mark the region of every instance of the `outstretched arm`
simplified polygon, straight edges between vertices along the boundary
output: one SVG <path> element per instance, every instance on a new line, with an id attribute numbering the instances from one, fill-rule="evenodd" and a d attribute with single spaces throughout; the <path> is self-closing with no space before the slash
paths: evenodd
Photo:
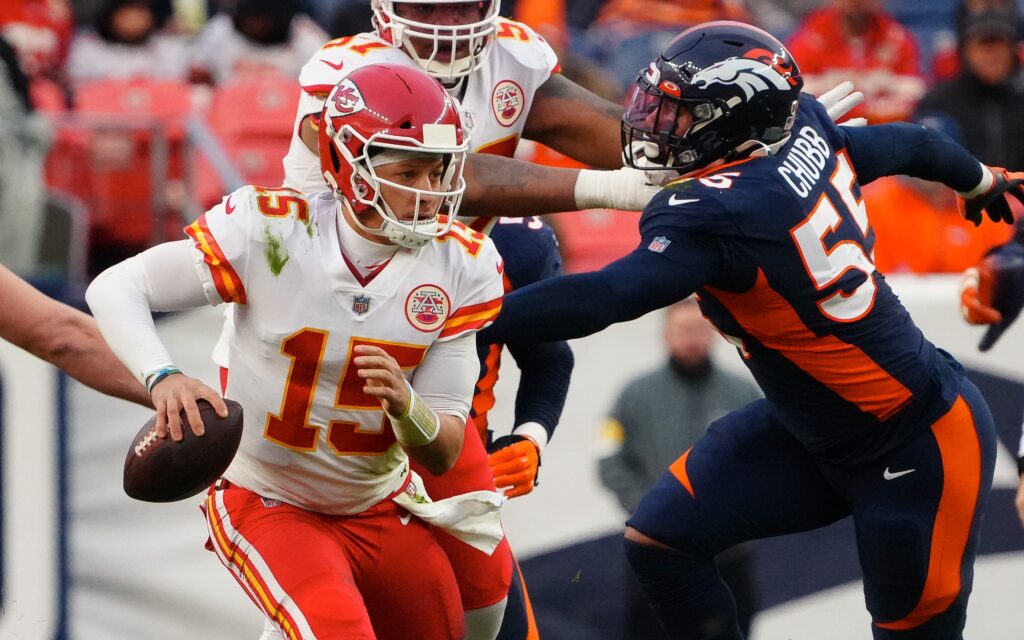
<path id="1" fill-rule="evenodd" d="M 0 337 L 62 369 L 75 379 L 103 393 L 147 406 L 152 406 L 148 392 L 119 361 L 104 341 L 94 320 L 86 314 L 46 296 L 5 268 L 0 267 Z"/>
<path id="2" fill-rule="evenodd" d="M 603 99 L 560 74 L 554 74 L 537 89 L 524 129 L 524 137 L 545 145 L 584 164 L 597 168 L 616 169 L 623 166 L 620 136 L 621 119 L 625 109 L 622 105 Z"/>
<path id="3" fill-rule="evenodd" d="M 612 324 L 631 320 L 682 299 L 713 279 L 719 270 L 720 258 L 715 240 L 677 230 L 656 228 L 646 231 L 638 249 L 598 271 L 551 278 L 506 295 L 501 314 L 493 325 L 481 333 L 481 339 L 487 342 L 547 342 L 577 338 L 593 334 Z M 670 239 L 668 249 L 660 252 L 647 248 L 652 240 L 660 235 Z"/>
<path id="4" fill-rule="evenodd" d="M 881 177 L 893 175 L 905 175 L 942 183 L 958 192 L 969 192 L 979 185 L 983 177 L 983 169 L 981 163 L 963 147 L 942 133 L 921 125 L 901 122 L 874 126 L 840 128 L 847 138 L 847 146 L 861 185 L 865 185 Z"/>

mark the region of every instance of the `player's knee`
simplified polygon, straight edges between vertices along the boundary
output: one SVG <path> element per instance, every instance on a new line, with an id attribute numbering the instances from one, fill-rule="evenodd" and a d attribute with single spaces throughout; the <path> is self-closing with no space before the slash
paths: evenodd
<path id="1" fill-rule="evenodd" d="M 726 586 L 721 579 L 712 557 L 704 554 L 636 541 L 636 533 L 628 534 L 624 542 L 626 555 L 639 584 L 665 631 L 674 639 L 687 640 L 738 640 L 742 637 L 739 630 L 734 601 Z"/>
<path id="2" fill-rule="evenodd" d="M 627 528 L 624 544 L 626 557 L 642 586 L 655 586 L 660 583 L 682 579 L 696 572 L 700 574 L 705 566 L 715 567 L 712 558 L 694 554 L 687 551 L 670 547 L 654 540 L 631 528 Z"/>

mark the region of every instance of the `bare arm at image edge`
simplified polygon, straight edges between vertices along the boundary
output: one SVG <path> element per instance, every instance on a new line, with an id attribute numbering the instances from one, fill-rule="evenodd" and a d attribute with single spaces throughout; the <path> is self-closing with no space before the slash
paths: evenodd
<path id="1" fill-rule="evenodd" d="M 88 315 L 44 295 L 9 270 L 0 265 L 0 337 L 65 371 L 69 375 L 80 382 L 103 393 L 148 407 L 152 406 L 148 392 L 115 356 L 101 336 L 94 320 Z"/>

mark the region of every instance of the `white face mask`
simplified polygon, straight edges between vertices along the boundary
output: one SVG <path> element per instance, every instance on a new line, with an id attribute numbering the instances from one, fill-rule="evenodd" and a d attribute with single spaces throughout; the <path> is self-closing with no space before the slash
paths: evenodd
<path id="1" fill-rule="evenodd" d="M 454 223 L 466 185 L 462 175 L 465 158 L 465 150 L 446 153 L 376 144 L 371 141 L 364 148 L 363 158 L 372 155 L 368 160 L 354 162 L 357 174 L 373 187 L 373 198 L 357 197 L 358 201 L 374 208 L 383 220 L 379 228 L 372 228 L 365 225 L 354 215 L 353 219 L 358 226 L 369 233 L 387 238 L 391 243 L 408 248 L 418 248 L 448 232 Z M 434 158 L 440 155 L 446 157 L 445 168 L 439 190 L 427 190 L 405 185 L 380 177 L 376 171 L 376 167 L 417 158 L 428 157 Z M 414 209 L 416 215 L 410 220 L 399 217 L 381 195 L 381 185 L 386 185 L 390 188 L 415 194 Z M 421 202 L 426 198 L 443 200 L 430 218 L 420 218 Z M 446 215 L 441 215 L 437 212 L 446 208 Z M 374 153 L 373 148 L 381 150 Z"/>
<path id="2" fill-rule="evenodd" d="M 499 0 L 488 0 L 484 16 L 478 21 L 456 25 L 443 25 L 433 24 L 398 15 L 395 5 L 440 5 L 465 3 L 466 0 L 407 0 L 403 1 L 383 0 L 374 0 L 373 7 L 378 31 L 383 32 L 390 29 L 393 43 L 404 50 L 422 69 L 442 82 L 447 83 L 469 75 L 483 64 L 495 34 L 499 8 Z M 421 56 L 414 46 L 414 42 L 431 42 L 433 46 L 429 52 Z M 460 56 L 458 51 L 461 45 L 465 52 Z"/>

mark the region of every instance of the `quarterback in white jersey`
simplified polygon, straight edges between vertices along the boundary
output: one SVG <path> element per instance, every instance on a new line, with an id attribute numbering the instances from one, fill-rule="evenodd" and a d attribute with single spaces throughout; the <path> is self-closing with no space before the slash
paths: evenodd
<path id="1" fill-rule="evenodd" d="M 483 552 L 492 552 L 502 538 L 496 512 L 501 496 L 487 490 L 430 503 L 420 478 L 409 468 L 409 457 L 435 475 L 450 469 L 459 456 L 478 366 L 474 333 L 497 317 L 503 296 L 502 261 L 490 240 L 454 221 L 465 184 L 461 173 L 468 145 L 457 103 L 434 79 L 414 67 L 377 65 L 356 70 L 335 88 L 324 108 L 320 138 L 321 167 L 331 189 L 312 196 L 287 189 L 241 188 L 185 229 L 191 239 L 160 245 L 103 273 L 86 296 L 113 351 L 151 387 L 159 423 L 177 431 L 179 406 L 194 412 L 197 397 L 216 398 L 213 390 L 175 370 L 151 323 L 150 312 L 235 301 L 237 326 L 230 344 L 231 370 L 226 393 L 244 406 L 244 436 L 235 460 L 207 497 L 206 508 L 212 548 L 284 638 L 462 638 L 462 612 L 451 568 L 426 521 L 439 526 Z"/>

